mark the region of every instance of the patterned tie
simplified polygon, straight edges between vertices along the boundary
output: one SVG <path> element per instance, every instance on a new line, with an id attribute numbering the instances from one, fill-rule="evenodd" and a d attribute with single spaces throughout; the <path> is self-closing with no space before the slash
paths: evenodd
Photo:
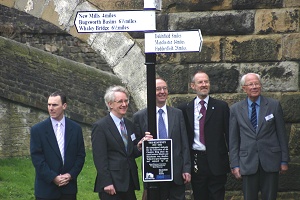
<path id="1" fill-rule="evenodd" d="M 159 114 L 158 124 L 159 134 L 159 138 L 162 139 L 166 139 L 168 138 L 167 135 L 166 127 L 163 119 L 162 114 L 164 111 L 161 109 L 158 110 Z"/>
<path id="2" fill-rule="evenodd" d="M 128 141 L 128 137 L 124 122 L 122 119 L 120 122 L 120 128 L 122 137 L 125 147 L 125 148 L 127 152 Z"/>
<path id="3" fill-rule="evenodd" d="M 206 115 L 206 112 L 205 101 L 203 100 L 200 101 L 201 107 L 200 112 L 202 115 L 202 116 L 199 121 L 200 131 L 200 141 L 204 146 L 205 144 L 204 128 L 205 119 Z"/>
<path id="4" fill-rule="evenodd" d="M 256 106 L 257 105 L 254 101 L 251 105 L 252 109 L 251 118 L 251 123 L 255 130 L 256 130 L 257 126 L 257 121 Z"/>
<path id="5" fill-rule="evenodd" d="M 62 123 L 58 122 L 60 123 L 57 123 L 57 128 L 56 135 L 58 144 L 62 158 L 62 159 L 64 163 L 64 136 L 63 131 L 61 125 L 62 127 Z"/>

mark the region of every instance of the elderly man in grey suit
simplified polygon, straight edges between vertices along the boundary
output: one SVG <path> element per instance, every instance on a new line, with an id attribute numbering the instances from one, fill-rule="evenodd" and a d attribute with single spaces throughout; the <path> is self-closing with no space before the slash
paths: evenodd
<path id="1" fill-rule="evenodd" d="M 159 200 L 185 200 L 185 183 L 190 182 L 191 178 L 190 172 L 191 170 L 190 152 L 189 151 L 188 140 L 183 115 L 181 110 L 172 107 L 166 106 L 166 101 L 168 97 L 168 88 L 166 82 L 160 78 L 156 78 L 156 109 L 158 125 L 157 128 L 157 138 L 162 139 L 167 138 L 172 139 L 173 147 L 173 182 L 160 182 L 159 185 L 160 192 L 160 196 Z M 134 114 L 134 124 L 136 125 L 137 129 L 136 133 L 141 135 L 148 130 L 147 115 L 147 109 L 144 109 Z M 160 111 L 162 116 L 165 126 L 167 135 L 163 136 L 163 130 L 159 129 Z"/>
<path id="2" fill-rule="evenodd" d="M 283 112 L 279 101 L 261 95 L 261 79 L 259 75 L 254 73 L 248 73 L 242 77 L 241 84 L 244 91 L 247 95 L 246 99 L 232 105 L 230 109 L 230 122 L 229 137 L 230 157 L 232 173 L 237 179 L 243 178 L 243 191 L 245 200 L 257 200 L 259 191 L 260 191 L 263 200 L 271 200 L 276 199 L 278 186 L 279 173 L 285 173 L 288 169 L 289 156 L 288 147 L 288 143 L 283 116 Z"/>

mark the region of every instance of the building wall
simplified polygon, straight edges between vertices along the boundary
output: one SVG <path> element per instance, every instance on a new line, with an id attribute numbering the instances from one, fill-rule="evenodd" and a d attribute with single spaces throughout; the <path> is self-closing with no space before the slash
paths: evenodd
<path id="1" fill-rule="evenodd" d="M 169 104 L 175 106 L 182 102 L 187 101 L 195 96 L 189 87 L 189 77 L 196 69 L 205 69 L 211 77 L 211 89 L 212 95 L 231 104 L 245 98 L 239 85 L 239 81 L 242 75 L 249 72 L 255 72 L 260 74 L 262 78 L 264 95 L 270 96 L 280 100 L 284 111 L 284 117 L 288 132 L 290 152 L 292 157 L 288 174 L 280 176 L 280 191 L 279 195 L 281 199 L 299 199 L 300 182 L 299 178 L 300 124 L 300 100 L 299 81 L 300 47 L 299 18 L 300 0 L 207 0 L 183 1 L 169 0 L 163 2 L 163 8 L 161 12 L 157 12 L 157 31 L 168 31 L 200 29 L 204 39 L 203 47 L 201 53 L 171 53 L 157 54 L 156 72 L 168 81 L 170 89 L 170 95 Z M 95 68 L 103 70 L 115 75 L 133 92 L 133 99 L 140 109 L 145 103 L 145 92 L 147 88 L 143 84 L 135 83 L 136 79 L 145 82 L 145 70 L 141 64 L 144 59 L 132 45 L 137 44 L 143 53 L 144 44 L 143 33 L 132 32 L 124 38 L 119 35 L 107 34 L 97 35 L 98 40 L 91 40 L 92 36 L 74 33 L 74 28 L 49 11 L 49 7 L 58 8 L 57 1 L 46 5 L 44 10 L 39 6 L 28 13 L 33 16 L 50 22 L 61 29 L 47 36 L 48 29 L 34 28 L 31 33 L 14 22 L 22 22 L 26 28 L 26 23 L 14 15 L 10 20 L 11 24 L 4 23 L 0 24 L 0 34 L 43 50 L 91 65 Z M 90 3 L 99 10 L 111 10 L 142 9 L 144 1 L 136 0 L 114 1 L 102 1 L 90 0 L 77 6 L 81 9 Z M 17 97 L 5 95 L 8 85 L 19 84 L 19 80 L 9 81 L 13 76 L 7 76 L 2 83 L 2 96 L 5 101 L 14 104 L 7 107 L 17 108 L 22 98 L 25 94 L 19 91 Z M 233 191 L 227 195 L 237 200 L 241 195 L 240 190 L 241 183 L 236 181 L 229 175 L 227 191 Z M 18 9 L 23 12 L 26 5 L 25 1 L 17 1 L 2 0 L 0 4 L 10 8 L 7 12 L 16 13 Z M 88 63 L 89 58 L 85 52 L 90 52 L 93 62 Z M 3 125 L 2 133 L 7 132 L 8 123 Z M 0 20 L 7 22 L 8 15 L 4 15 Z M 40 110 L 42 106 L 29 105 Z M 129 52 L 129 48 L 134 50 L 133 57 Z M 20 121 L 24 116 L 20 110 Z M 95 55 L 99 56 L 101 60 L 94 59 Z M 142 85 L 140 89 L 134 86 L 136 85 Z M 80 116 L 89 116 L 88 112 Z M 127 41 L 126 37 L 135 42 Z M 72 38 L 68 33 L 78 38 Z M 39 24 L 46 24 L 42 20 Z M 36 26 L 30 24 L 31 29 Z M 124 43 L 126 47 L 119 45 Z M 27 108 L 21 109 L 26 112 Z M 26 14 L 22 13 L 22 18 Z M 35 34 L 39 31 L 43 33 Z M 119 43 L 115 40 L 123 41 Z"/>

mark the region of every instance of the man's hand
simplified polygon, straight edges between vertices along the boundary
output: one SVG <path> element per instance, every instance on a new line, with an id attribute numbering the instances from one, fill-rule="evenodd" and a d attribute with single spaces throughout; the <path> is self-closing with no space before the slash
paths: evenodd
<path id="1" fill-rule="evenodd" d="M 104 186 L 104 191 L 110 195 L 115 195 L 116 193 L 116 191 L 113 185 L 109 185 L 105 187 Z"/>
<path id="2" fill-rule="evenodd" d="M 145 132 L 145 136 L 138 142 L 137 146 L 140 151 L 141 151 L 142 147 L 142 142 L 145 141 L 153 139 L 153 136 L 149 133 L 151 132 Z"/>
<path id="3" fill-rule="evenodd" d="M 288 165 L 286 164 L 281 164 L 280 172 L 279 173 L 281 174 L 285 174 L 286 173 L 288 169 Z"/>
<path id="4" fill-rule="evenodd" d="M 67 174 L 59 175 L 56 177 L 55 178 L 53 181 L 56 185 L 60 187 L 63 186 L 67 185 L 71 179 L 71 175 L 69 173 L 65 173 Z"/>
<path id="5" fill-rule="evenodd" d="M 235 176 L 236 179 L 241 179 L 242 178 L 240 172 L 240 168 L 238 167 L 231 169 L 231 173 Z"/>
<path id="6" fill-rule="evenodd" d="M 182 175 L 184 182 L 184 184 L 189 183 L 191 180 L 191 174 L 187 173 L 183 173 Z"/>

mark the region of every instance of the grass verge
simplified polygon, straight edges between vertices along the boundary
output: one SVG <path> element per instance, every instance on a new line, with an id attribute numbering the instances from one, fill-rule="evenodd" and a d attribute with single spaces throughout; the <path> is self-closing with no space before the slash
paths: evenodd
<path id="1" fill-rule="evenodd" d="M 35 175 L 34 168 L 31 161 L 30 157 L 10 158 L 0 159 L 0 200 L 34 200 L 34 181 Z M 85 164 L 82 171 L 78 177 L 78 189 L 77 200 L 98 200 L 98 194 L 93 192 L 96 173 L 96 170 L 94 166 L 91 149 L 86 151 L 87 156 L 86 157 Z M 141 169 L 139 169 L 141 191 L 136 191 L 137 199 L 142 199 L 142 191 L 143 189 L 141 175 Z M 141 156 L 136 161 L 139 168 L 141 165 Z"/>

